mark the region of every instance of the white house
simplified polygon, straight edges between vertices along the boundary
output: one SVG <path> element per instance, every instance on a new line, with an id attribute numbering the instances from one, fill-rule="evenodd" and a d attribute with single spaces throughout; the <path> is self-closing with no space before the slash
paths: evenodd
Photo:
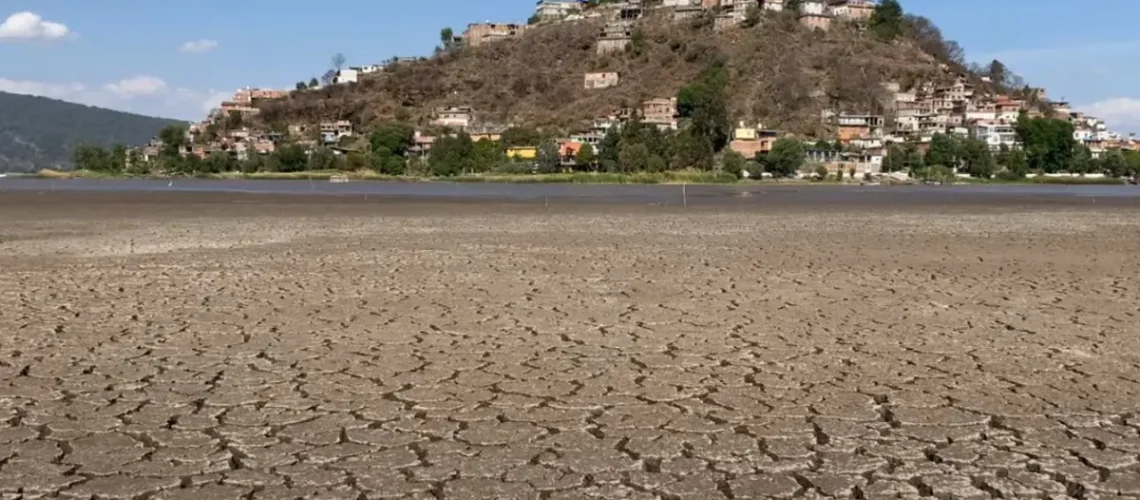
<path id="1" fill-rule="evenodd" d="M 358 81 L 360 72 L 356 69 L 350 68 L 342 69 L 336 72 L 336 75 L 333 80 L 334 84 L 354 83 Z"/>
<path id="2" fill-rule="evenodd" d="M 572 14 L 581 13 L 583 2 L 578 0 L 536 0 L 535 14 L 539 20 L 556 20 L 564 18 Z"/>
<path id="3" fill-rule="evenodd" d="M 1018 147 L 1017 135 L 1015 131 L 1014 126 L 1006 123 L 979 120 L 972 123 L 971 126 L 972 135 L 976 138 L 986 143 L 994 151 L 999 150 L 1003 146 L 1014 148 Z"/>

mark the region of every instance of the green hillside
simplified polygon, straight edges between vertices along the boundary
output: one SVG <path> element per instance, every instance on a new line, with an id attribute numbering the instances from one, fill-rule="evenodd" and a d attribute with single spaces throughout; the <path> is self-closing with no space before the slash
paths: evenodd
<path id="1" fill-rule="evenodd" d="M 0 92 L 0 172 L 30 172 L 45 168 L 62 169 L 71 168 L 73 146 L 83 143 L 97 144 L 108 147 L 116 143 L 135 145 L 144 144 L 162 128 L 178 121 L 144 116 L 88 106 L 47 98 Z"/>

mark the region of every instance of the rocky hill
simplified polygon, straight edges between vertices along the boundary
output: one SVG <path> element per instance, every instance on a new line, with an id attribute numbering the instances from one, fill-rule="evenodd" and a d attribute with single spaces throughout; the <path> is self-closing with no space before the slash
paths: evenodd
<path id="1" fill-rule="evenodd" d="M 72 151 L 77 144 L 86 143 L 109 147 L 115 144 L 139 145 L 154 137 L 163 127 L 180 122 L 98 108 L 47 98 L 0 92 L 0 172 L 17 171 L 35 171 L 45 168 L 70 168 L 72 161 Z"/>
<path id="2" fill-rule="evenodd" d="M 600 56 L 594 48 L 605 21 L 585 20 L 538 27 L 517 37 L 474 47 L 453 48 L 423 61 L 395 64 L 380 75 L 357 83 L 291 93 L 291 97 L 261 104 L 265 122 L 311 122 L 324 119 L 348 119 L 362 125 L 399 117 L 426 125 L 434 109 L 445 106 L 472 106 L 479 121 L 568 129 L 580 128 L 592 119 L 651 98 L 676 96 L 679 89 L 719 58 L 728 68 L 731 118 L 803 134 L 821 133 L 820 111 L 884 112 L 887 96 L 881 84 L 892 80 L 903 85 L 948 76 L 954 62 L 936 28 L 926 20 L 910 18 L 908 26 L 922 28 L 890 43 L 875 41 L 854 24 L 836 23 L 826 33 L 801 26 L 790 13 L 770 13 L 756 26 L 714 30 L 711 14 L 676 21 L 663 11 L 638 21 L 632 45 L 623 53 Z M 586 72 L 620 72 L 619 86 L 590 91 L 582 84 Z"/>

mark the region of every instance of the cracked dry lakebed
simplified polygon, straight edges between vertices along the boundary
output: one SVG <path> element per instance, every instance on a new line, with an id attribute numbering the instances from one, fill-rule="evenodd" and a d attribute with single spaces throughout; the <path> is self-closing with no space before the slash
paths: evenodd
<path id="1" fill-rule="evenodd" d="M 702 208 L 403 201 L 229 194 L 7 193 L 0 202 L 0 500 L 48 498 L 129 500 L 430 499 L 1136 498 L 1140 493 L 1140 209 L 1125 201 L 1095 205 L 1076 199 L 973 202 L 864 202 L 855 208 L 801 203 Z"/>

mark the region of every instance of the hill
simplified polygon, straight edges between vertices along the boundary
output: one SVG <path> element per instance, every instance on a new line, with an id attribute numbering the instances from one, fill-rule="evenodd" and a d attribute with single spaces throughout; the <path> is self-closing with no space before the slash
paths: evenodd
<path id="1" fill-rule="evenodd" d="M 651 98 L 676 96 L 680 88 L 692 81 L 715 60 L 723 61 L 728 71 L 729 112 L 734 121 L 742 120 L 803 134 L 821 133 L 821 111 L 882 112 L 889 97 L 881 84 L 890 81 L 903 84 L 949 78 L 955 62 L 936 27 L 924 19 L 909 19 L 908 27 L 922 27 L 891 43 L 877 42 L 854 24 L 836 23 L 827 31 L 810 30 L 796 22 L 794 15 L 770 13 L 759 25 L 715 30 L 711 14 L 675 21 L 667 11 L 658 11 L 637 22 L 632 44 L 623 54 L 597 55 L 596 42 L 606 22 L 597 19 L 540 26 L 517 37 L 479 46 L 453 48 L 422 61 L 392 65 L 381 75 L 354 83 L 292 93 L 290 97 L 261 104 L 262 118 L 268 122 L 310 122 L 320 119 L 348 119 L 364 125 L 401 116 L 424 126 L 430 119 L 434 109 L 445 106 L 472 106 L 479 121 L 570 129 L 582 127 L 592 119 Z M 587 72 L 620 72 L 621 80 L 617 86 L 598 90 L 584 89 L 583 78 Z"/>
<path id="2" fill-rule="evenodd" d="M 109 147 L 115 144 L 138 145 L 146 142 L 166 126 L 180 122 L 99 108 L 46 98 L 0 92 L 0 172 L 34 171 L 45 168 L 70 168 L 72 161 L 72 151 L 77 144 L 88 143 Z"/>

